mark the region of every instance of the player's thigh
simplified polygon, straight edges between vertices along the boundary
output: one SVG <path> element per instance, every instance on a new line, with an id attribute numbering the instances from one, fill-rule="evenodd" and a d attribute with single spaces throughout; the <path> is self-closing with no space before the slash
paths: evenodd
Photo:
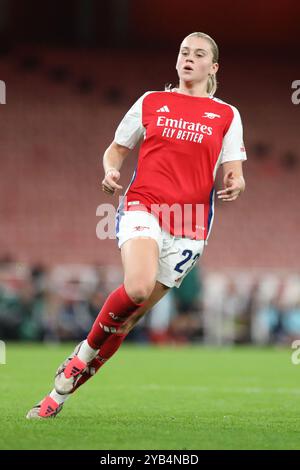
<path id="1" fill-rule="evenodd" d="M 146 298 L 148 299 L 155 286 L 156 278 L 158 270 L 159 254 L 159 247 L 157 241 L 150 237 L 141 237 L 143 236 L 130 239 L 124 242 L 121 247 L 121 255 L 124 272 L 124 285 L 128 295 L 133 298 L 140 297 L 143 302 Z"/>

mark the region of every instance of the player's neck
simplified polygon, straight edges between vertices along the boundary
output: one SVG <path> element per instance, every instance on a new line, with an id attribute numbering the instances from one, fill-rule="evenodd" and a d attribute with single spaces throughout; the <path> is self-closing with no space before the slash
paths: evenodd
<path id="1" fill-rule="evenodd" d="M 207 97 L 211 96 L 207 92 L 207 85 L 206 83 L 202 84 L 202 83 L 197 86 L 193 86 L 187 83 L 181 82 L 180 81 L 179 87 L 175 89 L 176 92 L 196 97 Z"/>

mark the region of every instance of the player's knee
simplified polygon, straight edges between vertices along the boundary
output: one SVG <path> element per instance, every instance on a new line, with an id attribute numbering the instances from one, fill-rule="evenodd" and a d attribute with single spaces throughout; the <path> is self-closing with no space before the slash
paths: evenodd
<path id="1" fill-rule="evenodd" d="M 142 281 L 130 282 L 126 283 L 126 280 L 124 283 L 125 289 L 129 297 L 136 303 L 143 303 L 149 298 L 154 287 L 154 283 L 150 282 L 140 282 Z"/>

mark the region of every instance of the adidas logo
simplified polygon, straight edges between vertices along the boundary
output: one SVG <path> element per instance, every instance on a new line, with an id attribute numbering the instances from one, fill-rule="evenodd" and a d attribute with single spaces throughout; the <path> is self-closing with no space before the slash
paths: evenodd
<path id="1" fill-rule="evenodd" d="M 47 415 L 55 411 L 54 410 L 49 404 L 46 411 L 45 410 L 45 415 Z"/>
<path id="2" fill-rule="evenodd" d="M 71 375 L 75 375 L 79 373 L 80 371 L 80 369 L 75 366 L 73 366 L 71 371 Z"/>
<path id="3" fill-rule="evenodd" d="M 164 106 L 156 111 L 157 112 L 170 112 L 170 111 L 167 105 Z"/>

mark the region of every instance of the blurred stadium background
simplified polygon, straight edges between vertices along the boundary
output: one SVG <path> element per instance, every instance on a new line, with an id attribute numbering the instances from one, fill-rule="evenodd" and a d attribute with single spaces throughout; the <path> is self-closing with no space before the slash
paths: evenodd
<path id="1" fill-rule="evenodd" d="M 231 0 L 224 2 L 137 0 L 26 1 L 0 0 L 0 79 L 6 83 L 6 105 L 0 105 L 1 172 L 0 178 L 0 339 L 51 342 L 75 341 L 85 337 L 107 295 L 123 280 L 120 254 L 115 240 L 100 240 L 96 237 L 97 207 L 103 203 L 112 203 L 117 207 L 118 195 L 111 198 L 101 191 L 103 152 L 112 141 L 116 127 L 133 102 L 147 90 L 162 90 L 167 82 L 177 83 L 175 64 L 180 42 L 189 32 L 203 31 L 211 35 L 220 47 L 219 87 L 216 96 L 238 107 L 242 115 L 248 160 L 244 165 L 246 192 L 236 202 L 226 205 L 216 199 L 214 225 L 210 239 L 200 263 L 189 275 L 179 290 L 173 289 L 130 334 L 126 341 L 160 344 L 288 344 L 300 335 L 300 269 L 299 262 L 300 194 L 299 107 L 291 102 L 292 82 L 300 77 L 299 1 L 238 2 Z M 122 167 L 121 183 L 126 189 L 135 167 L 138 152 L 136 148 Z M 222 186 L 220 169 L 216 187 Z"/>

